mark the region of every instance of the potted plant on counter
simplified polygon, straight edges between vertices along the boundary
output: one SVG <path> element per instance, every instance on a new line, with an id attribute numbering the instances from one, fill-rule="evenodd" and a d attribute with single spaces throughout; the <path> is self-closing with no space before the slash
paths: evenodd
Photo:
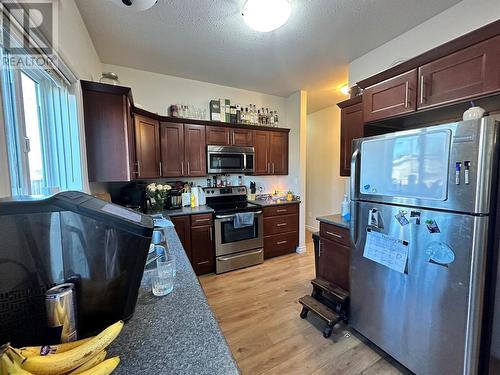
<path id="1" fill-rule="evenodd" d="M 158 212 L 163 210 L 165 206 L 165 202 L 168 194 L 171 189 L 171 186 L 167 184 L 162 184 L 152 183 L 147 186 L 146 190 L 147 192 L 147 196 L 152 199 L 151 202 L 151 207 L 153 211 Z"/>

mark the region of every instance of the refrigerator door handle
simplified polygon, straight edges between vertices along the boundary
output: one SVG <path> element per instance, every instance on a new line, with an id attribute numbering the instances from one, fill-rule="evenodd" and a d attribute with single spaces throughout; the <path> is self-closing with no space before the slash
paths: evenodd
<path id="1" fill-rule="evenodd" d="M 357 190 L 359 186 L 360 176 L 360 172 L 358 166 L 359 166 L 359 162 L 361 155 L 360 149 L 356 148 L 352 155 L 351 164 L 350 190 L 350 194 L 351 200 L 357 199 L 358 197 Z"/>

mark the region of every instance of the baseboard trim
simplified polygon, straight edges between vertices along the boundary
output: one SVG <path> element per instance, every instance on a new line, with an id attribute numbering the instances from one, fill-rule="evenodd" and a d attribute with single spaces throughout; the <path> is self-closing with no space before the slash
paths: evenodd
<path id="1" fill-rule="evenodd" d="M 302 245 L 304 246 L 298 246 L 296 249 L 296 253 L 303 254 L 301 253 L 305 253 L 307 248 L 306 249 L 306 245 Z"/>
<path id="2" fill-rule="evenodd" d="M 305 227 L 308 231 L 315 232 L 319 231 L 319 227 L 309 226 L 311 225 L 306 225 Z"/>

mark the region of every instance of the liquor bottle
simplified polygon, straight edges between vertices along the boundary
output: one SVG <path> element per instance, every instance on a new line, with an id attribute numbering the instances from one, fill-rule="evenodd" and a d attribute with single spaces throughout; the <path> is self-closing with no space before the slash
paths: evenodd
<path id="1" fill-rule="evenodd" d="M 275 118 L 274 122 L 276 127 L 280 124 L 279 123 L 278 111 L 275 111 Z"/>
<path id="2" fill-rule="evenodd" d="M 274 112 L 272 110 L 270 113 L 270 125 L 273 126 L 274 126 L 275 122 Z"/>
<path id="3" fill-rule="evenodd" d="M 242 123 L 242 110 L 240 105 L 238 103 L 236 106 L 236 123 L 238 124 Z"/>
<path id="4" fill-rule="evenodd" d="M 245 110 L 243 107 L 241 109 L 240 120 L 242 124 L 245 124 L 246 119 Z"/>

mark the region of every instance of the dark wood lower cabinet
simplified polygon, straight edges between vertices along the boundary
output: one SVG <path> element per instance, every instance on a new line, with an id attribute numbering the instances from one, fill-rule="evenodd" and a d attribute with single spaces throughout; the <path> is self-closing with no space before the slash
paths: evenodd
<path id="1" fill-rule="evenodd" d="M 213 225 L 205 225 L 207 226 L 191 227 L 191 243 L 192 265 L 197 275 L 200 275 L 213 272 L 215 264 L 215 255 L 213 239 Z"/>
<path id="2" fill-rule="evenodd" d="M 264 256 L 266 259 L 292 253 L 296 251 L 296 249 L 299 244 L 299 203 L 294 204 L 278 205 L 263 208 L 264 222 Z"/>
<path id="3" fill-rule="evenodd" d="M 171 217 L 171 220 L 175 227 L 175 229 L 183 247 L 191 263 L 192 263 L 191 248 L 191 217 L 188 215 L 182 216 Z"/>
<path id="4" fill-rule="evenodd" d="M 328 230 L 328 225 L 322 225 L 322 229 L 326 227 L 328 239 L 322 230 L 320 233 L 320 239 L 316 273 L 318 277 L 328 281 L 338 286 L 349 292 L 349 280 L 351 247 L 349 241 L 349 233 L 347 229 L 330 225 L 331 228 L 335 227 L 335 230 Z"/>
<path id="5" fill-rule="evenodd" d="M 215 249 L 214 244 L 213 221 L 211 214 L 199 214 L 197 215 L 188 215 L 171 217 L 171 220 L 194 270 L 197 275 L 200 275 L 214 272 L 215 268 Z"/>

